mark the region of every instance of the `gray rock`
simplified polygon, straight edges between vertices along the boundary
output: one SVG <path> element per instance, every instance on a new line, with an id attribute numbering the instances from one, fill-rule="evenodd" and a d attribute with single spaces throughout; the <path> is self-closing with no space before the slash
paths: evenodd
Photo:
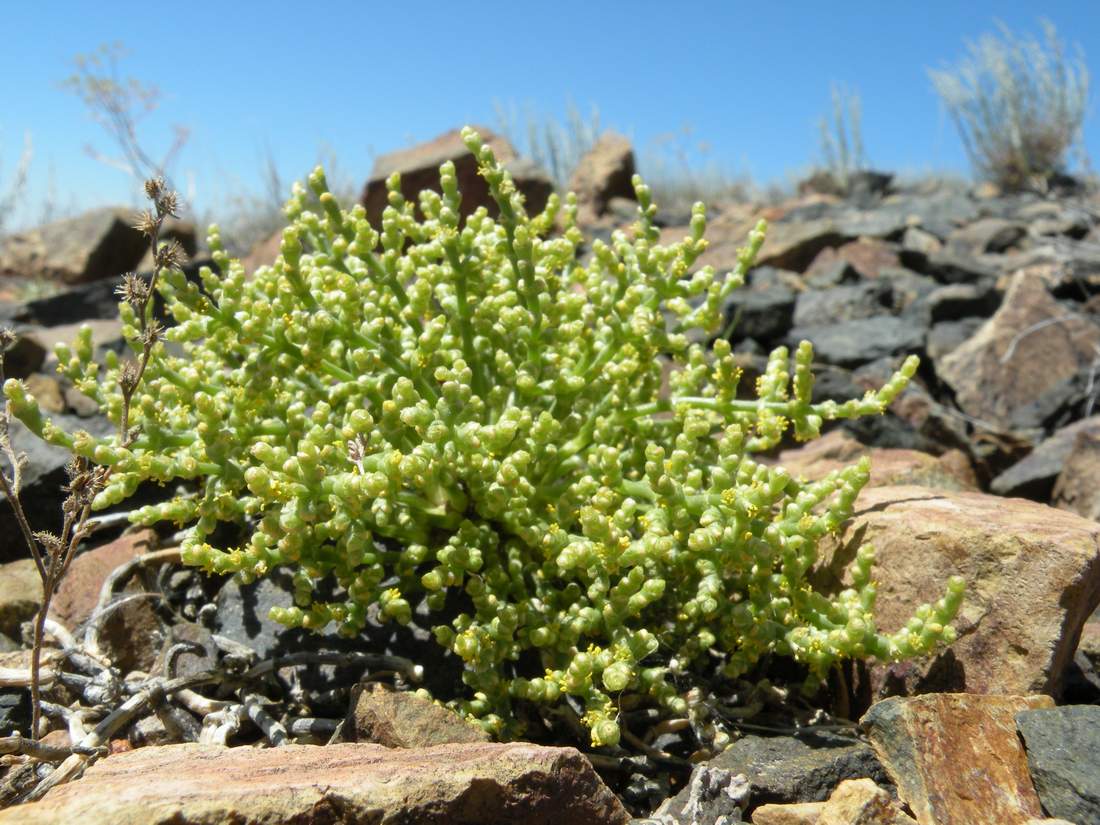
<path id="1" fill-rule="evenodd" d="M 890 284 L 878 281 L 864 282 L 843 286 L 835 286 L 830 289 L 813 289 L 804 291 L 797 296 L 794 309 L 793 323 L 797 328 L 835 324 L 882 315 L 889 315 L 892 307 L 893 293 Z"/>
<path id="2" fill-rule="evenodd" d="M 66 496 L 62 487 L 68 480 L 64 469 L 70 458 L 70 453 L 65 449 L 47 444 L 32 433 L 19 420 L 12 420 L 11 439 L 16 452 L 25 452 L 29 461 L 24 471 L 20 500 L 32 530 L 57 529 L 61 519 L 61 504 Z M 4 495 L 0 495 L 0 562 L 25 557 L 27 553 L 14 513 Z M 50 416 L 51 420 L 65 431 L 72 433 L 82 429 L 97 437 L 115 432 L 115 426 L 104 417 L 98 416 L 81 419 L 74 416 L 58 414 Z"/>
<path id="3" fill-rule="evenodd" d="M 751 785 L 744 775 L 710 765 L 700 765 L 694 768 L 687 787 L 674 797 L 665 801 L 652 815 L 652 820 L 670 825 L 730 825 L 744 821 L 742 817 L 750 802 Z"/>
<path id="4" fill-rule="evenodd" d="M 958 320 L 943 321 L 935 324 L 929 329 L 925 344 L 925 348 L 929 356 L 934 362 L 947 355 L 975 334 L 985 321 L 981 318 L 965 318 Z"/>
<path id="5" fill-rule="evenodd" d="M 940 282 L 949 284 L 960 283 L 974 283 L 985 279 L 992 280 L 996 278 L 997 272 L 968 255 L 947 249 L 928 255 L 925 272 Z"/>
<path id="6" fill-rule="evenodd" d="M 889 355 L 912 352 L 922 346 L 925 334 L 923 326 L 911 319 L 886 316 L 878 316 L 838 324 L 794 327 L 787 336 L 787 343 L 794 348 L 803 339 L 809 340 L 814 345 L 816 358 L 827 363 L 843 366 L 853 366 Z"/>
<path id="7" fill-rule="evenodd" d="M 1100 823 L 1100 706 L 1078 705 L 1020 711 L 1015 716 L 1017 727 L 1024 740 L 1030 773 L 1044 810 L 1049 816 L 1061 818 L 1076 823 Z"/>
<path id="8" fill-rule="evenodd" d="M 713 769 L 722 769 L 732 775 L 743 774 L 751 788 L 752 804 L 825 801 L 840 782 L 846 779 L 869 777 L 884 787 L 892 786 L 889 779 L 868 745 L 831 734 L 810 734 L 794 736 L 766 737 L 751 735 L 738 740 L 721 754 L 704 764 Z M 679 799 L 687 793 L 686 789 L 675 798 Z"/>
<path id="9" fill-rule="evenodd" d="M 725 309 L 726 325 L 733 324 L 731 341 L 738 341 L 745 338 L 751 338 L 759 342 L 768 342 L 782 338 L 791 327 L 796 298 L 793 292 L 781 286 L 768 288 L 744 288 L 736 290 L 728 297 Z"/>

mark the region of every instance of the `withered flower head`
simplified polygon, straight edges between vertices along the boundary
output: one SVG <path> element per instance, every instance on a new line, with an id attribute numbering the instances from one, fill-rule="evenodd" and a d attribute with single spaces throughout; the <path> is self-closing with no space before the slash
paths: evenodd
<path id="1" fill-rule="evenodd" d="M 170 216 L 178 218 L 178 198 L 176 192 L 172 191 L 166 191 L 160 197 L 155 200 L 155 203 L 158 214 L 162 217 Z"/>
<path id="2" fill-rule="evenodd" d="M 158 177 L 147 179 L 144 185 L 145 194 L 151 200 L 156 201 L 161 195 L 165 188 L 165 182 L 163 178 L 158 176 Z"/>
<path id="3" fill-rule="evenodd" d="M 133 361 L 127 361 L 122 365 L 118 379 L 120 388 L 125 396 L 130 397 L 136 388 L 139 378 L 139 374 L 138 365 Z"/>
<path id="4" fill-rule="evenodd" d="M 132 227 L 141 232 L 148 237 L 152 237 L 159 227 L 159 222 L 156 216 L 150 210 L 145 210 L 139 213 L 135 222 Z"/>
<path id="5" fill-rule="evenodd" d="M 149 295 L 149 285 L 142 277 L 132 272 L 124 274 L 122 284 L 116 288 L 115 293 L 136 310 L 140 310 L 145 304 Z"/>
<path id="6" fill-rule="evenodd" d="M 179 269 L 186 261 L 186 254 L 182 247 L 177 241 L 173 239 L 161 244 L 157 249 L 154 258 L 156 266 L 161 269 Z"/>

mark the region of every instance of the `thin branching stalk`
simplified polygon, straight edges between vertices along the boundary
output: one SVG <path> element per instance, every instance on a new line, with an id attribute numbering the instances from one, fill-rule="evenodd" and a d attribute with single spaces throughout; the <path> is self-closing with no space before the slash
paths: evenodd
<path id="1" fill-rule="evenodd" d="M 34 621 L 31 668 L 32 715 L 31 738 L 38 738 L 41 719 L 41 659 L 50 604 L 81 542 L 94 531 L 96 523 L 89 521 L 93 498 L 106 487 L 112 473 L 112 467 L 94 466 L 81 456 L 74 456 L 66 467 L 69 482 L 66 488 L 68 495 L 62 506 L 63 520 L 59 536 L 46 531 L 33 532 L 20 502 L 24 456 L 16 453 L 11 445 L 9 429 L 11 410 L 9 402 L 0 418 L 0 444 L 13 468 L 11 480 L 0 471 L 0 484 L 11 505 L 42 582 L 42 601 Z M 131 446 L 140 433 L 129 426 L 130 406 L 163 329 L 152 317 L 151 299 L 159 276 L 164 269 L 178 267 L 183 261 L 183 251 L 174 240 L 161 245 L 159 237 L 163 223 L 169 217 L 177 217 L 177 197 L 160 178 L 146 181 L 145 190 L 154 207 L 141 214 L 135 227 L 149 237 L 154 257 L 154 271 L 149 284 L 134 273 L 126 274 L 119 292 L 134 310 L 139 324 L 142 349 L 139 359 L 126 365 L 119 379 L 123 399 L 118 441 L 124 448 Z M 14 334 L 4 329 L 0 334 L 0 345 L 5 349 L 15 341 Z M 0 362 L 0 382 L 4 374 Z"/>

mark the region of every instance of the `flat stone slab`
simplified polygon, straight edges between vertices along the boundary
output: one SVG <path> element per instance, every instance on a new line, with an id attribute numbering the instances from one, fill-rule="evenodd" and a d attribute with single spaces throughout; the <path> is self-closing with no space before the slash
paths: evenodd
<path id="1" fill-rule="evenodd" d="M 0 825 L 53 825 L 57 823 L 110 823 L 114 825 L 245 825 L 362 823 L 372 825 L 469 825 L 521 822 L 525 825 L 624 825 L 630 817 L 578 750 L 525 744 L 466 743 L 414 750 L 390 749 L 374 744 L 346 744 L 263 749 L 186 744 L 144 748 L 107 757 L 89 768 L 82 779 L 53 789 L 40 801 L 0 811 Z"/>

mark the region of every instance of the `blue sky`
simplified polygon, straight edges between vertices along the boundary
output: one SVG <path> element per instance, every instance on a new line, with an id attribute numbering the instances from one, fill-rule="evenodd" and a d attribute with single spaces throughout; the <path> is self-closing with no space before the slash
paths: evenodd
<path id="1" fill-rule="evenodd" d="M 874 167 L 909 173 L 968 171 L 963 149 L 928 80 L 927 69 L 943 67 L 965 56 L 965 43 L 1003 23 L 1016 32 L 1035 33 L 1040 15 L 1052 21 L 1065 42 L 1091 48 L 1090 67 L 1100 58 L 1100 17 L 1093 0 L 929 2 L 596 2 L 316 2 L 312 4 L 231 0 L 162 4 L 143 2 L 2 2 L 4 34 L 0 65 L 0 195 L 29 132 L 34 145 L 29 202 L 15 223 L 33 220 L 48 197 L 64 210 L 136 199 L 128 176 L 87 156 L 86 143 L 109 155 L 114 147 L 75 95 L 60 88 L 76 54 L 92 52 L 102 43 L 121 41 L 131 52 L 119 69 L 163 90 L 163 103 L 139 125 L 146 144 L 157 154 L 169 144 L 172 124 L 189 126 L 192 134 L 174 169 L 178 185 L 188 187 L 202 216 L 217 218 L 235 191 L 259 190 L 265 153 L 269 153 L 286 179 L 300 177 L 322 155 L 336 158 L 342 175 L 360 183 L 368 177 L 374 156 L 468 123 L 496 125 L 496 104 L 532 107 L 538 114 L 561 116 L 570 100 L 583 112 L 598 106 L 601 123 L 631 135 L 640 154 L 652 156 L 660 136 L 674 134 L 693 152 L 701 140 L 710 148 L 696 159 L 761 183 L 787 181 L 820 159 L 817 120 L 830 111 L 830 86 L 837 83 L 860 95 L 866 154 Z M 1100 124 L 1093 104 L 1085 125 L 1086 149 L 1094 160 L 1100 157 Z"/>

